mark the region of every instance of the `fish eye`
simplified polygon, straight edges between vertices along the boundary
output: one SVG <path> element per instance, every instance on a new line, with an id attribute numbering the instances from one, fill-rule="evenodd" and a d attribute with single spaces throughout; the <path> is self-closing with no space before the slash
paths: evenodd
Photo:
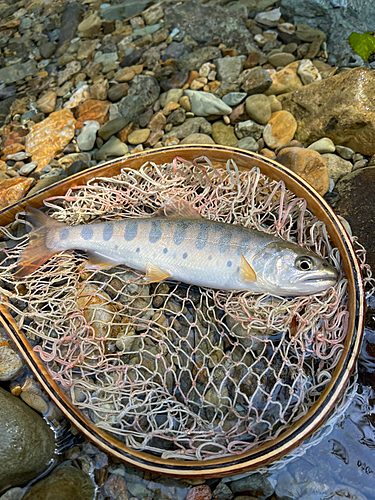
<path id="1" fill-rule="evenodd" d="M 308 271 L 312 269 L 314 265 L 314 263 L 313 259 L 307 256 L 300 256 L 302 257 L 298 257 L 295 262 L 295 266 L 299 269 L 303 271 Z"/>

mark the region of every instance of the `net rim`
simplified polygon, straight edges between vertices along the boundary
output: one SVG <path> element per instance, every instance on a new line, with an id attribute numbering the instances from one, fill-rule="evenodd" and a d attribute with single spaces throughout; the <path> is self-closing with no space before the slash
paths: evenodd
<path id="1" fill-rule="evenodd" d="M 7 310 L 5 304 L 0 304 L 0 321 L 20 350 L 29 366 L 53 401 L 79 430 L 84 435 L 102 449 L 131 465 L 161 474 L 179 477 L 222 477 L 248 471 L 272 462 L 289 452 L 314 432 L 326 419 L 344 391 L 356 362 L 363 333 L 365 306 L 365 294 L 360 266 L 353 245 L 340 220 L 322 197 L 302 178 L 277 162 L 254 153 L 236 148 L 216 145 L 188 145 L 184 146 L 172 146 L 134 154 L 104 163 L 77 174 L 0 211 L 0 224 L 5 225 L 14 220 L 14 215 L 28 205 L 40 207 L 44 198 L 54 194 L 63 195 L 72 185 L 84 184 L 91 178 L 118 174 L 123 167 L 138 168 L 147 161 L 158 163 L 164 163 L 178 156 L 191 160 L 207 155 L 212 161 L 217 161 L 224 164 L 231 157 L 242 170 L 258 165 L 262 173 L 276 180 L 283 180 L 287 188 L 298 196 L 306 199 L 307 205 L 317 217 L 326 223 L 329 235 L 340 250 L 349 284 L 349 297 L 350 323 L 343 353 L 330 382 L 319 398 L 306 415 L 299 420 L 277 438 L 235 458 L 229 457 L 203 461 L 187 461 L 164 459 L 131 449 L 104 431 L 97 428 L 82 415 L 80 411 L 72 405 L 63 392 L 50 378 L 45 368 Z"/>

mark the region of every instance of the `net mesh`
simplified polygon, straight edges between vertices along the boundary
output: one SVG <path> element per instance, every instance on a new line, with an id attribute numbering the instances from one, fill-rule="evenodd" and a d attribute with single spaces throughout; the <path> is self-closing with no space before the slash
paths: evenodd
<path id="1" fill-rule="evenodd" d="M 176 157 L 172 163 L 160 165 L 147 162 L 139 170 L 123 169 L 120 175 L 109 178 L 95 178 L 86 185 L 73 187 L 63 196 L 44 200 L 49 216 L 72 225 L 132 217 L 148 217 L 172 197 L 177 196 L 194 204 L 204 218 L 258 229 L 309 248 L 328 260 L 341 273 L 337 284 L 325 292 L 305 297 L 285 298 L 248 292 L 232 292 L 208 289 L 171 281 L 152 284 L 145 282 L 143 275 L 121 265 L 106 271 L 87 271 L 84 254 L 70 251 L 57 254 L 26 280 L 17 280 L 12 276 L 19 254 L 29 243 L 21 217 L 10 227 L 4 229 L 0 267 L 0 293 L 2 299 L 55 381 L 64 389 L 71 400 L 96 426 L 110 433 L 130 447 L 166 458 L 201 460 L 242 454 L 279 435 L 307 413 L 331 379 L 333 371 L 341 356 L 348 323 L 347 298 L 347 281 L 342 272 L 339 251 L 332 246 L 324 224 L 306 208 L 306 202 L 286 189 L 283 182 L 277 182 L 261 174 L 258 168 L 240 172 L 233 160 L 224 165 L 214 164 L 204 156 L 190 162 Z M 366 265 L 364 248 L 353 237 L 366 281 L 372 283 L 370 268 Z"/>

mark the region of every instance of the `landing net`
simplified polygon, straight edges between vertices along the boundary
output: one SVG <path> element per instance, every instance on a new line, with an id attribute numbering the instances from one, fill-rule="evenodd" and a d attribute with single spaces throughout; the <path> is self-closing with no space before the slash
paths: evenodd
<path id="1" fill-rule="evenodd" d="M 300 244 L 327 259 L 341 273 L 337 284 L 323 293 L 304 297 L 284 298 L 261 294 L 212 290 L 170 281 L 148 285 L 141 274 L 121 266 L 105 271 L 88 271 L 85 267 L 85 255 L 74 251 L 57 254 L 25 281 L 11 277 L 19 254 L 29 244 L 21 217 L 5 232 L 0 265 L 0 292 L 6 305 L 54 380 L 65 390 L 73 403 L 98 427 L 112 434 L 131 448 L 171 459 L 202 460 L 242 454 L 278 436 L 309 411 L 329 382 L 341 355 L 348 324 L 347 297 L 347 280 L 342 272 L 339 251 L 332 247 L 325 225 L 306 208 L 306 202 L 286 189 L 283 182 L 276 182 L 261 174 L 257 167 L 241 173 L 233 161 L 228 161 L 225 167 L 213 164 L 203 156 L 191 162 L 176 157 L 171 164 L 156 165 L 147 161 L 139 170 L 124 169 L 117 177 L 92 179 L 87 185 L 71 188 L 66 195 L 45 200 L 48 216 L 72 225 L 133 217 L 148 217 L 174 195 L 192 203 L 204 218 L 255 228 Z M 355 241 L 365 280 L 371 282 L 371 272 L 365 261 L 364 249 Z"/>

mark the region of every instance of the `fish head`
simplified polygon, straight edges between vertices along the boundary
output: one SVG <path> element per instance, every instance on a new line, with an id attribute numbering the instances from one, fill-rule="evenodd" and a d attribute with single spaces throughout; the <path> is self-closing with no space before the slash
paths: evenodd
<path id="1" fill-rule="evenodd" d="M 273 242 L 269 244 L 254 257 L 250 263 L 256 274 L 258 285 L 271 293 L 282 296 L 296 296 L 309 295 L 321 292 L 336 284 L 338 274 L 337 270 L 333 267 L 324 259 L 312 252 L 295 244 L 283 241 L 280 242 Z"/>

